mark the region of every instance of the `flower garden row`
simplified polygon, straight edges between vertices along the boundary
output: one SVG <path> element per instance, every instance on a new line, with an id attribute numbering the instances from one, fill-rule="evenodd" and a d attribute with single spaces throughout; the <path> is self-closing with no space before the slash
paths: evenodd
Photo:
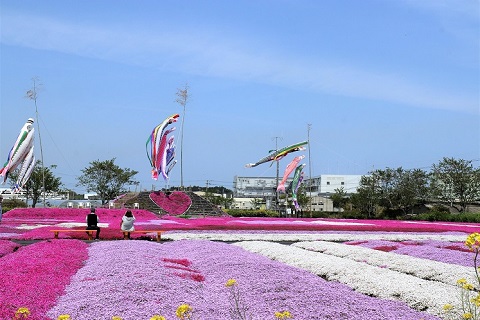
<path id="1" fill-rule="evenodd" d="M 468 223 L 453 223 L 389 220 L 360 220 L 277 218 L 250 218 L 210 217 L 199 219 L 186 219 L 169 216 L 160 217 L 146 210 L 132 210 L 136 218 L 135 226 L 136 230 L 159 230 L 172 231 L 184 230 L 189 231 L 196 230 L 235 231 L 239 230 L 264 231 L 329 231 L 333 230 L 342 231 L 368 231 L 433 232 L 437 233 L 451 231 L 456 231 L 467 233 L 478 231 L 478 224 Z M 3 222 L 0 226 L 0 239 L 34 240 L 53 239 L 52 229 L 76 230 L 85 228 L 85 217 L 88 213 L 89 209 L 33 208 L 13 209 L 4 214 Z M 119 227 L 121 218 L 126 211 L 121 209 L 106 209 L 100 208 L 96 210 L 100 220 L 101 238 L 109 240 L 119 239 L 123 237 Z M 60 237 L 66 238 L 87 239 L 87 235 L 78 233 L 61 233 Z"/>
<path id="2" fill-rule="evenodd" d="M 457 279 L 464 278 L 466 283 L 475 283 L 472 253 L 464 246 L 465 237 L 480 226 L 472 224 L 411 223 L 407 225 L 397 221 L 368 221 L 305 219 L 241 219 L 215 218 L 188 220 L 171 218 L 161 219 L 146 211 L 136 210 L 137 228 L 159 228 L 167 231 L 162 238 L 170 241 L 160 244 L 148 241 L 110 241 L 88 242 L 71 239 L 52 240 L 51 227 L 80 228 L 88 211 L 80 209 L 24 209 L 9 211 L 0 228 L 0 286 L 0 319 L 11 319 L 19 308 L 28 308 L 29 319 L 121 319 L 240 319 L 242 315 L 251 319 L 434 319 L 447 318 L 456 313 L 446 312 L 445 305 L 458 312 L 461 308 Z M 117 226 L 124 211 L 100 209 L 99 214 L 103 226 L 101 238 L 117 239 Z M 17 239 L 42 239 L 34 244 L 20 246 Z M 73 238 L 80 237 L 77 233 L 63 236 Z M 371 231 L 354 231 L 363 228 Z M 292 228 L 284 228 L 289 222 Z M 221 225 L 216 231 L 213 225 Z"/>

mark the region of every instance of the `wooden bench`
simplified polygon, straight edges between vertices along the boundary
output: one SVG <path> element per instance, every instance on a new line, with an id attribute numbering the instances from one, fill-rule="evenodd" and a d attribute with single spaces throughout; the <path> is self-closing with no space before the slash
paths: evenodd
<path id="1" fill-rule="evenodd" d="M 124 236 L 124 239 L 127 240 L 129 239 L 128 236 L 129 233 L 142 233 L 146 234 L 149 233 L 156 233 L 157 235 L 156 240 L 157 238 L 157 242 L 160 242 L 161 240 L 161 233 L 165 231 L 162 230 L 137 230 L 130 232 L 126 231 L 122 231 Z"/>
<path id="2" fill-rule="evenodd" d="M 54 238 L 57 239 L 60 232 L 83 232 L 88 234 L 88 240 L 93 240 L 93 234 L 96 233 L 97 230 L 78 230 L 68 229 L 65 229 L 61 230 L 51 230 L 49 231 L 54 232 Z"/>

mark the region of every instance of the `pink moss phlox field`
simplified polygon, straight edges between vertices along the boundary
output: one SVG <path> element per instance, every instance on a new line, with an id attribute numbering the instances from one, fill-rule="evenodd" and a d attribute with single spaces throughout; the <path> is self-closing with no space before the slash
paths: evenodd
<path id="1" fill-rule="evenodd" d="M 371 240 L 369 241 L 357 242 L 353 241 L 349 242 L 345 242 L 345 244 L 354 245 L 365 247 L 388 252 L 393 252 L 397 254 L 402 254 L 425 259 L 471 267 L 473 266 L 472 252 L 461 249 L 462 243 L 447 243 L 443 241 L 434 240 L 412 241 L 404 241 L 400 242 L 381 240 Z"/>
<path id="2" fill-rule="evenodd" d="M 161 228 L 165 230 L 283 230 L 300 231 L 304 230 L 327 231 L 333 230 L 344 231 L 386 231 L 409 232 L 442 232 L 455 231 L 468 233 L 475 232 L 480 228 L 480 224 L 470 223 L 464 223 L 460 224 L 440 222 L 427 222 L 421 221 L 415 222 L 409 221 L 387 220 L 368 220 L 346 219 L 320 219 L 298 218 L 244 218 L 222 217 L 209 217 L 198 219 L 184 219 L 171 216 L 165 216 L 162 218 L 176 223 L 165 224 Z"/>
<path id="3" fill-rule="evenodd" d="M 401 247 L 394 251 L 394 253 L 399 254 L 403 254 L 419 258 L 422 258 L 442 262 L 451 264 L 455 264 L 468 267 L 474 267 L 472 252 L 465 252 L 443 248 L 439 248 L 434 246 L 424 245 L 419 246 L 405 246 Z"/>
<path id="4" fill-rule="evenodd" d="M 161 208 L 165 211 L 172 215 L 180 215 L 186 212 L 190 207 L 192 203 L 191 199 L 189 196 L 182 192 L 175 191 L 167 194 L 161 191 L 151 192 L 149 196 L 151 200 Z"/>
<path id="5" fill-rule="evenodd" d="M 56 240 L 40 242 L 22 247 L 15 252 L 7 255 L 0 259 L 0 319 L 12 319 L 17 309 L 21 307 L 27 307 L 31 313 L 30 319 L 49 319 L 44 315 L 55 303 L 57 297 L 61 295 L 66 285 L 88 257 L 87 252 L 87 244 L 77 240 Z"/>
<path id="6" fill-rule="evenodd" d="M 85 229 L 86 225 L 86 215 L 91 211 L 87 209 L 61 208 L 17 208 L 9 211 L 5 214 L 3 222 L 0 227 L 3 234 L 0 238 L 8 238 L 22 240 L 34 240 L 51 239 L 55 236 L 51 230 Z M 113 209 L 97 208 L 96 211 L 99 217 L 101 225 L 101 239 L 119 239 L 123 238 L 120 228 L 120 222 L 127 209 Z M 146 221 L 159 221 L 159 217 L 148 210 L 131 210 L 139 222 Z M 65 233 L 61 232 L 58 237 L 63 239 L 72 238 L 85 240 L 89 238 L 86 233 Z M 34 228 L 22 229 L 23 224 Z M 159 229 L 158 223 L 153 230 Z M 73 226 L 67 227 L 63 224 L 70 224 Z M 139 231 L 143 228 L 136 227 Z M 108 227 L 104 227 L 105 223 Z"/>
<path id="7" fill-rule="evenodd" d="M 63 296 L 60 297 L 55 307 L 47 313 L 53 320 L 61 314 L 68 314 L 75 320 L 109 319 L 114 315 L 127 319 L 148 319 L 155 314 L 160 314 L 169 319 L 176 319 L 175 310 L 181 303 L 186 303 L 193 307 L 195 319 L 223 320 L 229 319 L 230 291 L 225 285 L 228 279 L 236 279 L 239 290 L 252 318 L 256 320 L 273 319 L 274 311 L 287 310 L 293 314 L 295 319 L 367 319 L 371 320 L 390 319 L 423 319 L 428 320 L 439 319 L 430 315 L 412 310 L 404 303 L 373 298 L 358 293 L 344 285 L 334 282 L 328 282 L 313 274 L 246 251 L 239 247 L 223 243 L 201 240 L 183 240 L 161 244 L 144 241 L 113 241 L 92 243 L 89 249 L 89 258 L 84 266 L 74 275 Z M 204 276 L 204 280 L 200 282 L 190 277 L 184 277 L 173 275 L 167 265 L 180 264 L 169 262 L 177 259 L 191 261 L 190 268 L 199 272 Z"/>
<path id="8" fill-rule="evenodd" d="M 26 221 L 30 221 L 37 219 L 43 222 L 50 220 L 57 223 L 65 221 L 72 222 L 78 222 L 85 223 L 86 216 L 90 211 L 90 209 L 66 208 L 18 208 L 9 211 L 4 214 L 4 218 L 11 219 L 22 219 Z M 115 222 L 119 224 L 123 215 L 125 214 L 126 210 L 131 210 L 137 219 L 141 220 L 158 219 L 158 217 L 150 211 L 137 209 L 116 209 L 96 208 L 96 214 L 99 216 L 100 222 L 112 223 Z"/>
<path id="9" fill-rule="evenodd" d="M 478 230 L 479 224 L 467 223 L 458 224 L 446 223 L 401 221 L 393 220 L 365 220 L 343 219 L 275 218 L 244 218 L 222 217 L 211 217 L 192 219 L 185 219 L 167 215 L 161 217 L 147 210 L 132 210 L 136 218 L 135 226 L 137 230 L 162 230 L 166 231 L 173 230 L 214 230 L 221 231 L 228 230 L 232 231 L 243 230 L 253 231 L 257 230 L 276 231 L 318 231 L 373 232 L 379 231 L 400 232 L 455 232 L 470 233 Z M 0 238 L 6 239 L 10 238 L 21 239 L 53 239 L 53 234 L 47 226 L 57 229 L 67 228 L 60 224 L 64 223 L 77 224 L 69 227 L 75 229 L 82 229 L 85 225 L 85 217 L 90 209 L 44 208 L 23 208 L 9 211 L 5 213 L 3 222 L 0 226 Z M 123 236 L 120 231 L 120 220 L 127 209 L 116 209 L 96 208 L 100 219 L 102 229 L 101 234 L 101 239 L 119 239 Z M 87 239 L 86 234 L 74 233 L 68 235 L 61 233 L 59 237 L 68 238 Z M 20 224 L 45 228 L 35 231 L 26 231 L 20 228 Z M 26 233 L 23 237 L 17 234 Z M 140 237 L 138 234 L 132 237 Z"/>
<path id="10" fill-rule="evenodd" d="M 6 240 L 0 240 L 0 258 L 15 251 L 16 249 L 20 247 L 20 245 L 14 242 Z M 1 269 L 0 271 L 1 273 Z"/>

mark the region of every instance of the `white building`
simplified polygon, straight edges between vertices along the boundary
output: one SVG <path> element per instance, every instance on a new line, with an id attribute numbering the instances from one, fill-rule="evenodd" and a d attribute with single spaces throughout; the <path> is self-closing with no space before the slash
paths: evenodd
<path id="1" fill-rule="evenodd" d="M 343 189 L 347 194 L 356 193 L 359 186 L 362 175 L 331 175 L 327 174 L 318 176 L 311 179 L 306 178 L 302 184 L 310 190 L 310 196 L 327 196 L 334 193 L 336 189 Z M 243 177 L 235 176 L 233 181 L 234 197 L 259 197 L 266 198 L 275 196 L 277 181 L 276 177 Z M 291 180 L 293 179 L 287 179 L 286 186 Z"/>

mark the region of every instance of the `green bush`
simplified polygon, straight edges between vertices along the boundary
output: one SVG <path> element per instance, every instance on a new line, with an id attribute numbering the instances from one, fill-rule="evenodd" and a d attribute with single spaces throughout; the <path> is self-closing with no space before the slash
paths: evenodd
<path id="1" fill-rule="evenodd" d="M 26 208 L 27 206 L 25 202 L 18 199 L 4 199 L 2 203 L 2 211 L 5 212 L 17 208 Z"/>
<path id="2" fill-rule="evenodd" d="M 277 217 L 279 216 L 278 212 L 270 210 L 252 210 L 232 209 L 229 209 L 225 210 L 228 215 L 235 217 Z"/>
<path id="3" fill-rule="evenodd" d="M 432 211 L 434 210 L 428 212 L 416 215 L 409 215 L 403 219 L 410 220 L 421 220 L 435 222 L 433 221 L 456 222 L 461 222 L 480 223 L 480 215 L 475 213 L 452 213 L 444 211 Z"/>

